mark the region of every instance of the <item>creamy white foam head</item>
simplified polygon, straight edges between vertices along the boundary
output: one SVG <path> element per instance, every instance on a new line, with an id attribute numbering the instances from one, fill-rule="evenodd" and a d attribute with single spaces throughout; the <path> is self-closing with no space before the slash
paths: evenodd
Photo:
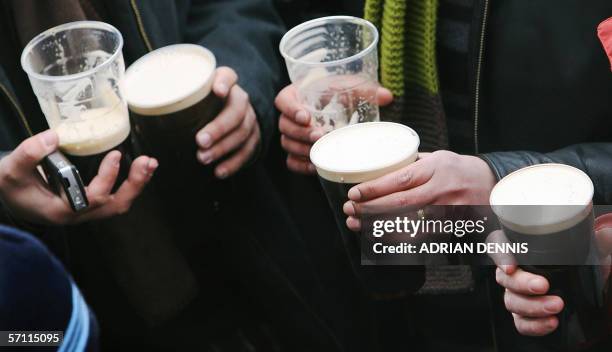
<path id="1" fill-rule="evenodd" d="M 419 138 L 416 132 L 405 125 L 389 122 L 368 122 L 347 126 L 333 131 L 324 136 L 313 145 L 310 154 L 310 159 L 316 167 L 319 175 L 328 180 L 341 183 L 358 183 L 370 180 L 396 170 L 416 160 L 419 146 Z"/>
<path id="2" fill-rule="evenodd" d="M 96 108 L 83 111 L 78 119 L 65 120 L 52 127 L 59 136 L 60 145 L 60 149 L 68 154 L 78 156 L 84 156 L 93 155 L 105 152 L 115 147 L 124 141 L 128 136 L 130 132 L 130 126 L 127 107 L 123 102 L 112 108 Z"/>
<path id="3" fill-rule="evenodd" d="M 529 234 L 544 234 L 561 231 L 571 227 L 583 220 L 592 210 L 593 184 L 589 177 L 579 169 L 564 164 L 541 164 L 518 170 L 506 176 L 493 189 L 490 198 L 490 204 L 502 223 L 516 231 Z"/>
<path id="4" fill-rule="evenodd" d="M 157 49 L 145 55 L 132 64 L 127 70 L 123 84 L 124 94 L 131 110 L 143 115 L 160 115 L 172 113 L 186 108 L 198 102 L 210 93 L 216 65 L 215 57 L 210 51 L 198 45 L 190 44 L 176 44 Z"/>

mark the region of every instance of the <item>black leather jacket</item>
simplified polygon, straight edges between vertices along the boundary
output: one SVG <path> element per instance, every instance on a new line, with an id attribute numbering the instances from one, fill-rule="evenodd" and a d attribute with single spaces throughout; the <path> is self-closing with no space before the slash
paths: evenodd
<path id="1" fill-rule="evenodd" d="M 475 23 L 479 23 L 478 34 L 473 36 L 474 126 L 475 152 L 487 161 L 498 179 L 521 167 L 540 163 L 557 162 L 572 165 L 585 171 L 595 183 L 595 203 L 609 205 L 612 201 L 612 113 L 612 75 L 604 52 L 596 35 L 597 25 L 606 18 L 612 16 L 612 3 L 608 1 L 591 1 L 586 7 L 584 2 L 576 0 L 555 2 L 555 6 L 543 1 L 501 1 L 477 0 Z M 477 53 L 484 44 L 482 57 Z M 480 80 L 477 73 L 480 68 Z"/>

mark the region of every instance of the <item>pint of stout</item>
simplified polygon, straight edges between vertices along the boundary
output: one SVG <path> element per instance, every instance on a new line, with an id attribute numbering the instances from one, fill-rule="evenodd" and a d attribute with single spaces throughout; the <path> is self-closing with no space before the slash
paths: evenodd
<path id="1" fill-rule="evenodd" d="M 390 294 L 411 290 L 418 284 L 411 276 L 414 271 L 404 267 L 362 265 L 359 234 L 350 231 L 346 226 L 346 215 L 342 212 L 343 205 L 348 199 L 348 190 L 357 184 L 378 178 L 413 163 L 418 155 L 419 137 L 415 131 L 405 125 L 389 122 L 366 122 L 340 128 L 325 135 L 311 147 L 310 158 L 316 168 L 319 178 L 335 217 L 348 256 L 355 273 L 371 294 Z"/>
<path id="2" fill-rule="evenodd" d="M 559 326 L 555 332 L 545 337 L 531 338 L 530 343 L 540 345 L 543 350 L 564 351 L 578 351 L 592 346 L 600 341 L 606 335 L 606 297 L 607 277 L 603 275 L 597 259 L 597 247 L 595 242 L 592 198 L 594 189 L 590 178 L 581 170 L 563 164 L 542 164 L 521 169 L 503 178 L 494 188 L 490 197 L 490 203 L 509 241 L 528 243 L 529 252 L 515 255 L 517 262 L 523 269 L 546 277 L 551 285 L 548 294 L 560 296 L 566 305 L 559 316 Z"/>
<path id="3" fill-rule="evenodd" d="M 212 180 L 212 168 L 203 166 L 197 162 L 196 155 L 197 148 L 195 138 L 196 133 L 216 116 L 223 108 L 223 101 L 211 93 L 216 65 L 215 57 L 210 51 L 198 45 L 188 44 L 176 44 L 157 49 L 145 55 L 132 64 L 127 70 L 123 88 L 129 107 L 133 115 L 134 131 L 143 153 L 159 158 L 160 164 L 154 184 L 166 194 L 173 194 L 178 198 L 187 196 L 182 192 L 188 187 L 201 187 Z M 197 190 L 191 188 L 190 195 Z"/>

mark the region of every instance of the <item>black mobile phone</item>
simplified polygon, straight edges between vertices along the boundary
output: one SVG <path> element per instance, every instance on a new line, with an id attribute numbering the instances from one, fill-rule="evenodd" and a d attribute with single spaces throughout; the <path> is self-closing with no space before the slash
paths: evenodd
<path id="1" fill-rule="evenodd" d="M 63 191 L 73 211 L 77 212 L 87 208 L 89 205 L 84 186 L 78 170 L 61 152 L 55 152 L 45 157 L 41 165 L 46 174 L 48 182 L 52 189 L 58 194 Z"/>

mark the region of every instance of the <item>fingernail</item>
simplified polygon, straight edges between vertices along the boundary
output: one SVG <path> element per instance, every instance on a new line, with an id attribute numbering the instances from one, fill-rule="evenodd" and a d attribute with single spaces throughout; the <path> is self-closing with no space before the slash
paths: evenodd
<path id="1" fill-rule="evenodd" d="M 150 171 L 154 171 L 159 165 L 157 160 L 153 158 L 151 158 L 148 160 L 147 167 Z"/>
<path id="2" fill-rule="evenodd" d="M 207 165 L 211 163 L 212 161 L 212 153 L 208 151 L 204 152 L 200 152 L 198 156 L 200 161 L 205 165 Z"/>
<path id="3" fill-rule="evenodd" d="M 297 112 L 295 116 L 296 121 L 301 124 L 307 124 L 309 121 L 309 117 L 306 111 L 301 110 Z"/>
<path id="4" fill-rule="evenodd" d="M 528 286 L 529 290 L 533 293 L 542 294 L 540 293 L 545 293 L 546 289 L 546 285 L 544 281 L 544 280 L 536 278 L 529 280 Z"/>
<path id="5" fill-rule="evenodd" d="M 346 215 L 351 216 L 355 215 L 355 209 L 354 205 L 352 201 L 347 201 L 343 206 L 343 210 Z"/>
<path id="6" fill-rule="evenodd" d="M 225 179 L 228 175 L 227 174 L 227 170 L 223 169 L 218 169 L 216 172 L 217 177 L 221 179 Z"/>
<path id="7" fill-rule="evenodd" d="M 148 177 L 151 177 L 154 173 L 157 167 L 158 167 L 158 163 L 156 159 L 152 158 L 150 158 L 147 163 L 145 173 Z"/>
<path id="8" fill-rule="evenodd" d="M 310 135 L 309 137 L 312 142 L 315 142 L 323 136 L 323 133 L 319 131 L 313 131 Z"/>
<path id="9" fill-rule="evenodd" d="M 553 330 L 557 328 L 558 324 L 558 322 L 556 318 L 555 317 L 551 317 L 547 322 L 546 324 L 549 330 Z"/>
<path id="10" fill-rule="evenodd" d="M 205 133 L 198 134 L 197 139 L 198 143 L 202 148 L 206 148 L 210 147 L 211 141 L 211 137 L 209 133 L 203 132 Z"/>
<path id="11" fill-rule="evenodd" d="M 350 199 L 354 201 L 360 201 L 361 197 L 361 194 L 358 188 L 351 188 L 348 193 L 349 200 Z"/>
<path id="12" fill-rule="evenodd" d="M 555 314 L 559 313 L 561 309 L 561 305 L 559 301 L 556 299 L 550 299 L 552 300 L 548 300 L 544 305 L 544 308 L 548 313 Z"/>
<path id="13" fill-rule="evenodd" d="M 348 217 L 346 221 L 346 224 L 349 229 L 353 231 L 357 231 L 360 230 L 361 226 L 361 224 L 359 220 L 353 217 Z"/>
<path id="14" fill-rule="evenodd" d="M 48 130 L 44 132 L 40 136 L 43 142 L 46 147 L 51 148 L 56 146 L 58 142 L 58 137 L 56 133 L 52 130 Z"/>
<path id="15" fill-rule="evenodd" d="M 219 94 L 223 97 L 224 97 L 227 95 L 228 91 L 228 87 L 227 85 L 223 83 L 219 83 L 217 86 L 217 90 Z"/>
<path id="16" fill-rule="evenodd" d="M 500 265 L 500 267 L 504 273 L 506 273 L 507 275 L 508 271 L 508 267 L 510 266 L 506 265 Z"/>

